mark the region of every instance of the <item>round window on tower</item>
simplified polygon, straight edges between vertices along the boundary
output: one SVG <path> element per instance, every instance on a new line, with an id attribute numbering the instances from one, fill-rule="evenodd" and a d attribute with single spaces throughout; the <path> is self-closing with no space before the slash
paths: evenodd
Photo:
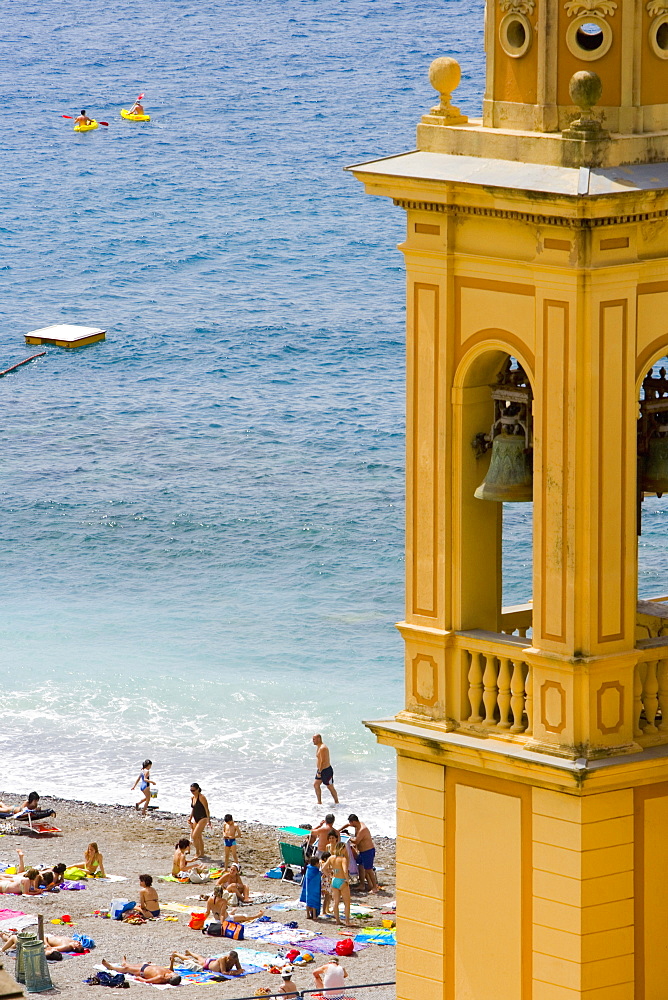
<path id="1" fill-rule="evenodd" d="M 662 59 L 668 59 L 668 15 L 664 15 L 653 22 L 649 31 L 649 39 L 651 47 L 655 54 Z"/>
<path id="2" fill-rule="evenodd" d="M 599 59 L 609 51 L 613 38 L 612 29 L 606 20 L 593 19 L 591 15 L 578 18 L 569 25 L 566 35 L 566 40 L 569 50 L 576 58 L 587 61 L 593 61 Z"/>
<path id="3" fill-rule="evenodd" d="M 532 43 L 532 26 L 526 17 L 519 13 L 509 13 L 500 21 L 499 32 L 500 43 L 505 53 L 513 58 L 519 58 L 525 55 Z"/>

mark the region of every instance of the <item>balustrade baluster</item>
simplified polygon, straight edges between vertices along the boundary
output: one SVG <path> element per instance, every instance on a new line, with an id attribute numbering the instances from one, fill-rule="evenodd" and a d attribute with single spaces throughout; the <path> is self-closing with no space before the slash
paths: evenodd
<path id="1" fill-rule="evenodd" d="M 524 682 L 525 692 L 525 713 L 527 717 L 527 724 L 525 732 L 527 735 L 532 734 L 533 700 L 533 677 L 531 668 L 528 663 L 523 663 Z"/>
<path id="2" fill-rule="evenodd" d="M 511 706 L 513 717 L 513 724 L 510 731 L 513 733 L 519 733 L 524 731 L 524 724 L 523 719 L 525 708 L 525 687 L 524 664 L 520 659 L 512 660 L 513 668 L 511 682 Z"/>
<path id="3" fill-rule="evenodd" d="M 668 659 L 663 659 L 658 662 L 657 678 L 658 680 L 658 702 L 662 717 L 661 722 L 658 727 L 659 732 L 663 733 L 668 732 Z"/>
<path id="4" fill-rule="evenodd" d="M 483 720 L 480 712 L 482 703 L 483 687 L 483 673 L 481 663 L 481 652 L 473 651 L 469 653 L 471 661 L 468 676 L 469 687 L 468 696 L 471 708 L 471 714 L 468 720 L 469 723 L 479 723 Z"/>
<path id="5" fill-rule="evenodd" d="M 511 724 L 509 717 L 511 704 L 511 676 L 510 661 L 508 657 L 499 657 L 498 690 L 498 698 L 499 712 L 500 716 L 498 725 L 500 729 L 511 729 Z"/>
<path id="6" fill-rule="evenodd" d="M 495 713 L 498 698 L 496 657 L 491 654 L 484 654 L 486 663 L 483 678 L 484 691 L 483 692 L 483 701 L 485 708 L 485 718 L 482 724 L 486 727 L 492 727 L 496 725 Z"/>
<path id="7" fill-rule="evenodd" d="M 647 670 L 643 688 L 643 695 L 642 700 L 647 723 L 644 729 L 644 734 L 653 734 L 657 732 L 655 721 L 658 705 L 658 696 L 657 661 L 649 661 L 647 665 Z"/>
<path id="8" fill-rule="evenodd" d="M 518 630 L 518 635 L 522 638 L 526 638 L 528 629 L 528 627 L 520 627 Z"/>
<path id="9" fill-rule="evenodd" d="M 634 670 L 633 693 L 633 733 L 635 737 L 642 736 L 643 732 L 640 721 L 642 708 L 643 675 L 645 671 L 646 664 L 641 663 L 637 663 Z"/>

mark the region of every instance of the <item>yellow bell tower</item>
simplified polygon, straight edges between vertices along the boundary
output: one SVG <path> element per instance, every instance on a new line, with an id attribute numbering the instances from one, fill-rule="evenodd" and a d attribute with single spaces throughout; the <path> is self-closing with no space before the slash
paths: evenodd
<path id="1" fill-rule="evenodd" d="M 429 76 L 441 99 L 418 123 L 418 150 L 349 168 L 371 194 L 387 196 L 406 211 L 407 323 L 407 464 L 406 619 L 399 626 L 406 648 L 406 706 L 396 718 L 366 723 L 398 755 L 397 1000 L 666 1000 L 668 996 L 668 639 L 668 603 L 637 600 L 637 542 L 643 494 L 668 492 L 668 378 L 655 367 L 668 348 L 668 0 L 486 0 L 487 81 L 482 121 L 469 120 L 451 101 L 461 73 L 454 59 L 436 59 Z M 526 579 L 526 605 L 502 608 L 501 532 L 504 500 L 525 502 L 533 497 L 533 576 Z"/>

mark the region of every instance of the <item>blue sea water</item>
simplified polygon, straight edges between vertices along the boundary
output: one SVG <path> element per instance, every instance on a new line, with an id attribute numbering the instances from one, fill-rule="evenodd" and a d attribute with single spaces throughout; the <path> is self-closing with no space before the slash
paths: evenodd
<path id="1" fill-rule="evenodd" d="M 131 786 L 143 756 L 153 757 L 162 806 L 187 809 L 189 782 L 200 781 L 217 816 L 228 810 L 246 819 L 289 823 L 314 818 L 312 732 L 321 731 L 331 747 L 344 812 L 354 807 L 379 834 L 394 830 L 394 758 L 359 721 L 397 712 L 403 700 L 402 648 L 393 623 L 403 616 L 404 325 L 403 212 L 385 200 L 368 198 L 342 166 L 414 147 L 414 124 L 436 98 L 426 76 L 432 58 L 447 53 L 460 59 L 464 74 L 455 100 L 469 115 L 479 112 L 483 89 L 482 0 L 240 0 L 136 3 L 6 3 L 1 53 L 10 86 L 1 95 L 3 206 L 0 216 L 0 368 L 26 357 L 23 333 L 59 321 L 106 327 L 108 341 L 74 353 L 49 348 L 45 357 L 1 380 L 0 470 L 0 787 L 111 802 L 132 802 Z M 530 596 L 530 504 L 506 509 L 505 598 L 512 603 Z M 118 112 L 142 92 L 153 121 L 145 127 L 122 122 Z M 83 108 L 110 126 L 78 136 L 64 117 Z M 660 505 L 652 517 L 659 532 L 667 517 Z M 662 576 L 654 549 L 649 575 Z"/>

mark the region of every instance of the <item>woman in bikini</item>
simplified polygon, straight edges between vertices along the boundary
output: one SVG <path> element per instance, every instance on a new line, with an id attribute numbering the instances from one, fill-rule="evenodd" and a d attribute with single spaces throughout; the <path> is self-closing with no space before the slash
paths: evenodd
<path id="1" fill-rule="evenodd" d="M 206 958 L 186 949 L 184 956 L 174 952 L 171 957 L 171 964 L 174 965 L 174 960 L 178 960 L 181 965 L 193 971 L 205 971 L 232 976 L 236 976 L 244 973 L 237 951 L 231 951 L 218 957 Z"/>
<path id="2" fill-rule="evenodd" d="M 189 860 L 187 854 L 191 846 L 190 841 L 186 838 L 181 838 L 175 846 L 175 850 L 172 867 L 172 876 L 177 878 L 184 873 L 188 874 L 192 871 L 201 872 L 205 867 L 201 865 L 195 860 Z"/>
<path id="3" fill-rule="evenodd" d="M 239 902 L 250 902 L 250 893 L 248 885 L 242 882 L 240 867 L 237 863 L 233 862 L 230 866 L 229 870 L 223 873 L 217 881 L 217 885 L 222 887 L 230 893 L 236 895 Z"/>
<path id="4" fill-rule="evenodd" d="M 260 910 L 256 915 L 237 915 L 235 911 L 230 911 L 229 906 L 234 897 L 226 890 L 217 885 L 207 902 L 207 908 L 205 917 L 204 926 L 213 920 L 218 920 L 222 922 L 228 920 L 238 923 L 250 922 L 264 915 L 264 910 Z"/>
<path id="5" fill-rule="evenodd" d="M 145 918 L 156 918 L 160 916 L 160 905 L 158 895 L 156 890 L 153 886 L 153 879 L 151 875 L 147 874 L 139 875 L 140 891 L 140 897 L 138 910 Z"/>
<path id="6" fill-rule="evenodd" d="M 97 877 L 106 878 L 103 862 L 103 857 L 100 852 L 96 842 L 90 842 L 85 851 L 84 860 L 70 867 L 84 869 L 90 877 Z"/>
<path id="7" fill-rule="evenodd" d="M 350 926 L 350 907 L 351 903 L 347 853 L 345 844 L 341 843 L 335 848 L 335 853 L 325 862 L 324 871 L 331 876 L 331 880 L 333 903 L 333 912 L 336 920 L 339 921 L 339 905 L 342 897 L 344 903 L 345 919 L 346 926 Z"/>
<path id="8" fill-rule="evenodd" d="M 204 852 L 203 831 L 206 825 L 211 823 L 208 803 L 206 798 L 202 793 L 201 787 L 196 783 L 192 783 L 190 787 L 191 795 L 191 813 L 189 819 L 189 823 L 191 827 L 191 837 L 197 858 L 204 858 Z"/>
<path id="9" fill-rule="evenodd" d="M 142 768 L 131 790 L 134 790 L 138 784 L 142 793 L 143 797 L 139 802 L 135 803 L 135 810 L 142 806 L 142 815 L 146 815 L 149 806 L 151 794 L 151 785 L 157 784 L 150 779 L 150 770 L 152 763 L 151 759 L 147 759 L 142 763 Z"/>

